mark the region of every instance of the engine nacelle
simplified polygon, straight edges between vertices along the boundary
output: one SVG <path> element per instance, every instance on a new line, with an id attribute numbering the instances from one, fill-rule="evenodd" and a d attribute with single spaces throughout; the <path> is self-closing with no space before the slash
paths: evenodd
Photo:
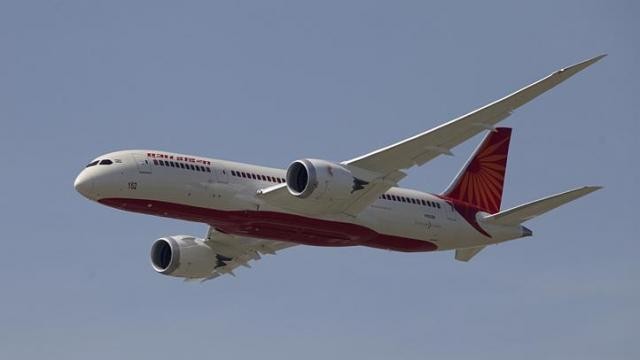
<path id="1" fill-rule="evenodd" d="M 368 182 L 355 178 L 348 169 L 341 165 L 324 160 L 310 159 L 295 160 L 288 168 L 286 175 L 286 182 L 288 190 L 292 195 L 301 198 L 308 198 L 328 200 L 340 200 L 345 199 L 352 193 L 357 190 L 362 189 Z"/>
<path id="2" fill-rule="evenodd" d="M 196 237 L 183 235 L 175 235 L 158 239 L 152 244 L 150 255 L 152 266 L 156 272 L 166 275 L 185 278 L 205 278 L 211 276 L 216 265 L 216 254 L 210 247 L 206 245 L 204 240 Z"/>

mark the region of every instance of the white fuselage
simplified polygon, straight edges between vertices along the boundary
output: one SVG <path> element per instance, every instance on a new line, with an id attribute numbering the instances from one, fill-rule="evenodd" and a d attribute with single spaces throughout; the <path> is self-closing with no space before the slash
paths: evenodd
<path id="1" fill-rule="evenodd" d="M 396 187 L 390 189 L 357 216 L 342 214 L 306 214 L 272 206 L 257 195 L 257 191 L 284 182 L 285 170 L 159 151 L 132 150 L 111 153 L 95 158 L 100 161 L 109 160 L 111 164 L 95 164 L 84 169 L 76 179 L 75 188 L 86 197 L 103 204 L 125 210 L 206 223 L 226 233 L 235 235 L 287 241 L 310 245 L 329 246 L 348 246 L 361 245 L 400 251 L 430 251 L 474 247 L 496 243 L 521 237 L 524 233 L 521 226 L 506 227 L 482 222 L 483 214 L 462 204 L 428 193 Z"/>

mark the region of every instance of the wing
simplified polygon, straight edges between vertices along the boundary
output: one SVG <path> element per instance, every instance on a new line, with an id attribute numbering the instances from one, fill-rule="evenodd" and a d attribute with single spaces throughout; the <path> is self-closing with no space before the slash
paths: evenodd
<path id="1" fill-rule="evenodd" d="M 510 115 L 512 111 L 520 107 L 606 56 L 601 55 L 575 65 L 564 68 L 503 98 L 430 130 L 401 141 L 395 144 L 376 150 L 370 153 L 344 162 L 344 164 L 383 174 L 386 174 L 403 169 L 407 169 L 415 165 L 419 166 L 442 154 L 451 154 L 450 149 L 469 139 L 484 130 L 492 130 L 493 126 Z"/>
<path id="2" fill-rule="evenodd" d="M 330 209 L 325 208 L 326 204 L 312 204 L 310 200 L 297 198 L 289 194 L 284 183 L 258 191 L 258 195 L 273 205 L 296 211 L 307 213 L 342 213 L 354 217 L 373 202 L 391 187 L 396 186 L 398 181 L 407 176 L 403 170 L 416 166 L 420 166 L 442 154 L 451 155 L 451 149 L 483 131 L 492 130 L 497 123 L 505 119 L 516 109 L 525 104 L 606 56 L 601 55 L 557 71 L 503 98 L 432 129 L 383 148 L 341 163 L 351 171 L 354 176 L 367 182 L 360 191 L 354 192 L 352 196 L 345 200 L 331 205 Z"/>
<path id="3" fill-rule="evenodd" d="M 251 268 L 249 262 L 253 260 L 259 260 L 265 254 L 275 255 L 277 251 L 297 245 L 293 243 L 252 238 L 235 236 L 223 233 L 210 226 L 205 243 L 215 251 L 217 264 L 214 271 L 210 277 L 204 279 L 203 281 L 210 280 L 224 274 L 229 274 L 235 276 L 233 270 L 240 266 Z"/>

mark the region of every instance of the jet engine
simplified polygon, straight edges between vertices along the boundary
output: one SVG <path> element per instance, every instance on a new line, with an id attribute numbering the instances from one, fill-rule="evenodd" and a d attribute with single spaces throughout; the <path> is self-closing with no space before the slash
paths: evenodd
<path id="1" fill-rule="evenodd" d="M 204 239 L 183 235 L 176 235 L 161 238 L 155 241 L 151 248 L 150 256 L 152 266 L 156 272 L 166 275 L 184 278 L 205 278 L 211 276 L 217 263 L 216 253 L 205 243 Z"/>
<path id="2" fill-rule="evenodd" d="M 355 178 L 349 170 L 343 166 L 325 160 L 309 159 L 295 160 L 287 169 L 286 178 L 286 183 L 289 193 L 294 196 L 301 198 L 311 198 L 319 200 L 340 200 L 345 199 L 353 192 L 363 188 L 368 183 L 362 180 Z"/>

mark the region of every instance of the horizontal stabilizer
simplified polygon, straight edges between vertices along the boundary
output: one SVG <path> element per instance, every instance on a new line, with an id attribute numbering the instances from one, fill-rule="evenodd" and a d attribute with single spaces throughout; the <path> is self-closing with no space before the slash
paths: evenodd
<path id="1" fill-rule="evenodd" d="M 531 202 L 485 217 L 484 221 L 492 222 L 503 225 L 517 225 L 536 217 L 558 207 L 602 188 L 599 186 L 586 186 L 584 187 L 575 189 L 547 197 Z"/>
<path id="2" fill-rule="evenodd" d="M 459 261 L 467 262 L 472 259 L 475 255 L 485 248 L 485 246 L 481 246 L 477 247 L 468 248 L 460 249 L 456 249 L 455 254 L 455 259 Z"/>

